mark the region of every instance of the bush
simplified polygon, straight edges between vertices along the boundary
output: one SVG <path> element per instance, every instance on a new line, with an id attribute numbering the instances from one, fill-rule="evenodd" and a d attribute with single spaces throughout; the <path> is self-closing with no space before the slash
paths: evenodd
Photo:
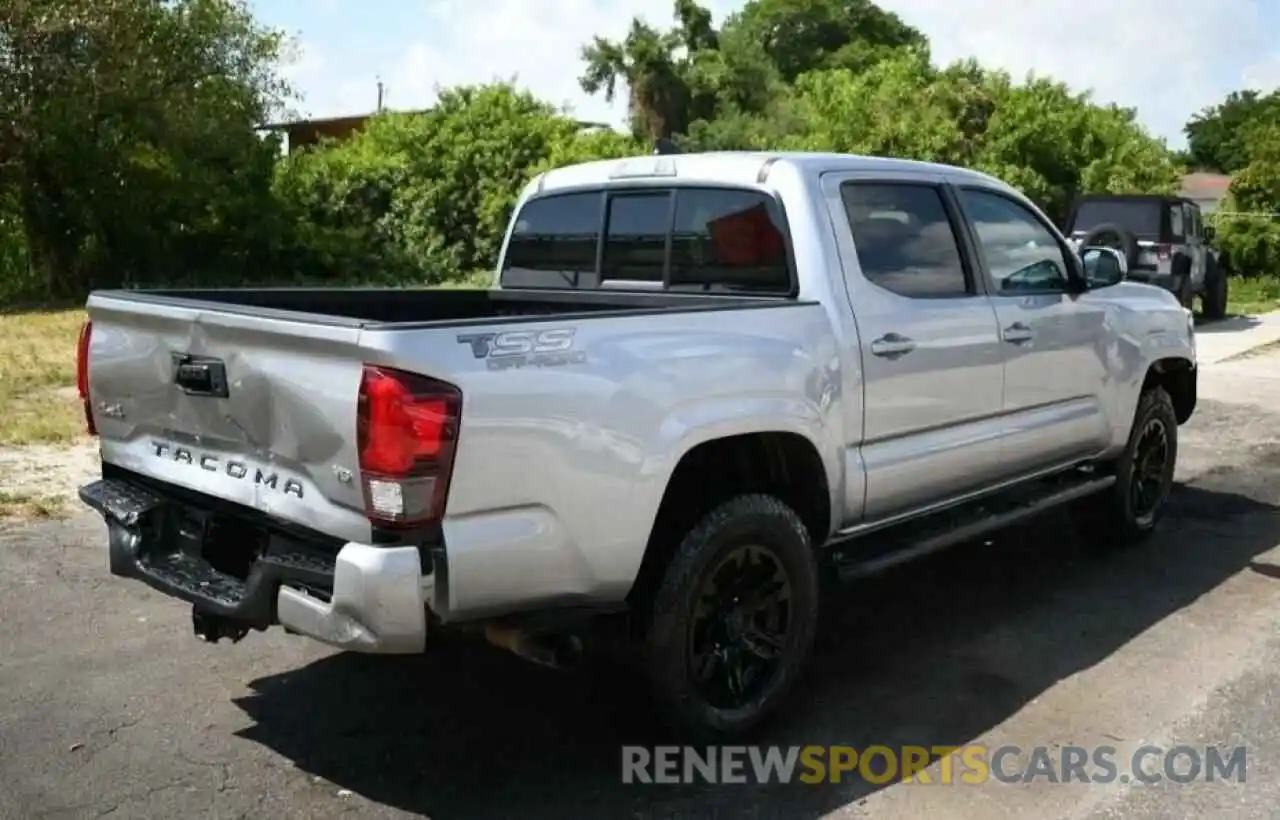
<path id="1" fill-rule="evenodd" d="M 1215 242 L 1224 255 L 1227 268 L 1232 274 L 1249 277 L 1256 276 L 1280 275 L 1280 222 L 1265 217 L 1249 216 L 1233 216 L 1225 214 L 1216 220 L 1216 233 Z"/>
<path id="2" fill-rule="evenodd" d="M 525 183 L 542 170 L 560 165 L 636 152 L 636 142 L 615 133 L 580 133 L 575 122 L 528 94 L 505 84 L 446 90 L 435 109 L 423 115 L 387 114 L 374 118 L 363 132 L 346 141 L 296 153 L 281 164 L 275 188 L 289 224 L 286 255 L 297 279 L 313 281 L 432 285 L 458 280 L 471 271 L 493 267 L 516 198 Z"/>

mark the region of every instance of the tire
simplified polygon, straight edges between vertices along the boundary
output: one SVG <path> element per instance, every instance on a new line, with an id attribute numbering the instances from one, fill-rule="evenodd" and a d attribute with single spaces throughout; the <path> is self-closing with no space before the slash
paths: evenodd
<path id="1" fill-rule="evenodd" d="M 647 672 L 661 718 L 679 731 L 710 740 L 742 735 L 757 727 L 776 710 L 797 678 L 812 649 L 819 610 L 818 568 L 807 529 L 793 510 L 773 496 L 747 494 L 728 501 L 705 515 L 684 537 L 653 596 L 645 644 Z M 734 567 L 759 569 L 761 579 L 772 569 L 771 580 L 786 579 L 790 594 L 788 603 L 774 610 L 775 624 L 785 622 L 788 629 L 777 641 L 779 650 L 773 662 L 752 654 L 753 640 L 742 632 L 753 628 L 741 616 L 718 619 L 715 604 L 700 617 L 699 608 L 730 589 Z M 757 667 L 755 675 L 735 693 L 726 674 L 726 658 L 738 658 Z M 728 648 L 712 652 L 709 630 L 721 630 Z M 700 661 L 711 671 L 711 684 L 701 685 L 695 678 Z M 745 584 L 738 587 L 745 596 L 768 599 L 772 596 L 758 586 L 753 594 Z M 724 603 L 731 607 L 738 598 L 725 596 Z M 709 588 L 708 583 L 718 575 L 722 583 Z M 754 640 L 757 649 L 770 643 Z M 761 674 L 760 664 L 773 666 Z"/>
<path id="2" fill-rule="evenodd" d="M 1179 279 L 1176 295 L 1180 304 L 1189 310 L 1194 310 L 1194 292 L 1190 277 L 1185 275 Z"/>
<path id="3" fill-rule="evenodd" d="M 1107 490 L 1078 502 L 1072 511 L 1078 528 L 1090 547 L 1111 548 L 1136 544 L 1147 540 L 1156 529 L 1166 509 L 1176 466 L 1178 425 L 1171 398 L 1162 387 L 1154 387 L 1141 393 L 1126 449 L 1113 465 L 1116 482 Z M 1143 468 L 1151 452 L 1152 435 L 1163 435 L 1165 443 L 1164 460 L 1149 473 Z M 1151 500 L 1135 498 L 1136 486 L 1145 476 L 1151 482 L 1147 488 Z"/>
<path id="4" fill-rule="evenodd" d="M 1181 305 L 1188 309 L 1194 309 L 1194 292 L 1189 261 L 1184 257 L 1175 257 L 1173 265 L 1174 293 Z"/>
<path id="5" fill-rule="evenodd" d="M 1128 269 L 1132 270 L 1138 266 L 1139 246 L 1136 236 L 1121 225 L 1114 223 L 1104 223 L 1091 230 L 1083 237 L 1080 245 L 1081 249 L 1093 245 L 1099 245 L 1116 249 L 1122 253 L 1126 261 Z"/>
<path id="6" fill-rule="evenodd" d="M 1228 299 L 1228 291 L 1229 285 L 1226 273 L 1211 257 L 1207 267 L 1205 291 L 1202 297 L 1202 307 L 1205 318 L 1211 320 L 1220 320 L 1226 318 Z"/>

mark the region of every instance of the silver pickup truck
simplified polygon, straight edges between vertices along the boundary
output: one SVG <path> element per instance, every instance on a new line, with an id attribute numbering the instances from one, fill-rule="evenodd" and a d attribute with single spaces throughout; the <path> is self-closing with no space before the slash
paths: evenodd
<path id="1" fill-rule="evenodd" d="M 91 294 L 77 364 L 88 426 L 99 438 L 103 476 L 79 493 L 107 522 L 110 569 L 191 604 L 196 634 L 214 641 L 276 626 L 355 652 L 422 653 L 440 630 L 469 627 L 529 659 L 565 664 L 602 632 L 647 672 L 663 716 L 712 737 L 747 731 L 776 709 L 808 656 L 827 579 L 856 578 L 1066 503 L 1097 544 L 1138 541 L 1156 528 L 1172 486 L 1178 429 L 1197 404 L 1193 321 L 1168 291 L 1126 280 L 1123 256 L 1110 248 L 1075 252 L 1041 212 L 1010 186 L 981 173 L 933 164 L 840 155 L 722 153 L 643 157 L 570 166 L 541 175 L 519 197 L 490 290 L 106 290 Z"/>

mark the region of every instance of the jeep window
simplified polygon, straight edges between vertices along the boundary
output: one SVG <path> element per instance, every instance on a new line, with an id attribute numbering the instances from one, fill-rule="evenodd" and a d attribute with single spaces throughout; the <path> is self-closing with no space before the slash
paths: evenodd
<path id="1" fill-rule="evenodd" d="M 1181 204 L 1169 205 L 1170 221 L 1170 233 L 1172 238 L 1179 239 L 1184 237 L 1184 229 L 1183 208 Z"/>
<path id="2" fill-rule="evenodd" d="M 596 258 L 601 223 L 602 193 L 598 192 L 552 195 L 529 201 L 522 209 L 514 225 L 503 262 L 502 282 L 505 287 L 596 287 Z"/>
<path id="3" fill-rule="evenodd" d="M 722 285 L 785 292 L 791 288 L 784 233 L 768 197 L 758 192 L 738 189 L 692 189 L 677 189 L 672 242 L 671 285 Z"/>
<path id="4" fill-rule="evenodd" d="M 1029 291 L 1063 292 L 1068 286 L 1068 269 L 1063 247 L 1045 225 L 1030 209 L 1004 196 L 972 189 L 961 189 L 960 198 L 973 226 L 979 247 L 997 294 L 1015 295 Z"/>
<path id="5" fill-rule="evenodd" d="M 965 297 L 971 294 L 955 233 L 938 188 L 929 184 L 848 182 L 841 186 L 841 193 L 862 274 L 872 284 L 902 296 L 917 298 Z"/>
<path id="6" fill-rule="evenodd" d="M 1086 233 L 1094 228 L 1107 223 L 1117 224 L 1142 239 L 1158 239 L 1161 232 L 1162 211 L 1166 206 L 1157 199 L 1105 200 L 1086 200 L 1080 203 L 1074 217 L 1071 232 L 1077 234 Z"/>

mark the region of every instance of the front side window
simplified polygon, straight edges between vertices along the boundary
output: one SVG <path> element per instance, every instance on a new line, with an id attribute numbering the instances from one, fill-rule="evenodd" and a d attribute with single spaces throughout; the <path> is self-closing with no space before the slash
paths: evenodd
<path id="1" fill-rule="evenodd" d="M 1068 268 L 1064 250 L 1055 237 L 1034 213 L 1023 205 L 998 194 L 963 188 L 960 195 L 963 206 L 973 226 L 980 249 L 993 282 L 995 294 L 1010 295 L 1027 292 L 1062 292 L 1068 289 Z"/>

